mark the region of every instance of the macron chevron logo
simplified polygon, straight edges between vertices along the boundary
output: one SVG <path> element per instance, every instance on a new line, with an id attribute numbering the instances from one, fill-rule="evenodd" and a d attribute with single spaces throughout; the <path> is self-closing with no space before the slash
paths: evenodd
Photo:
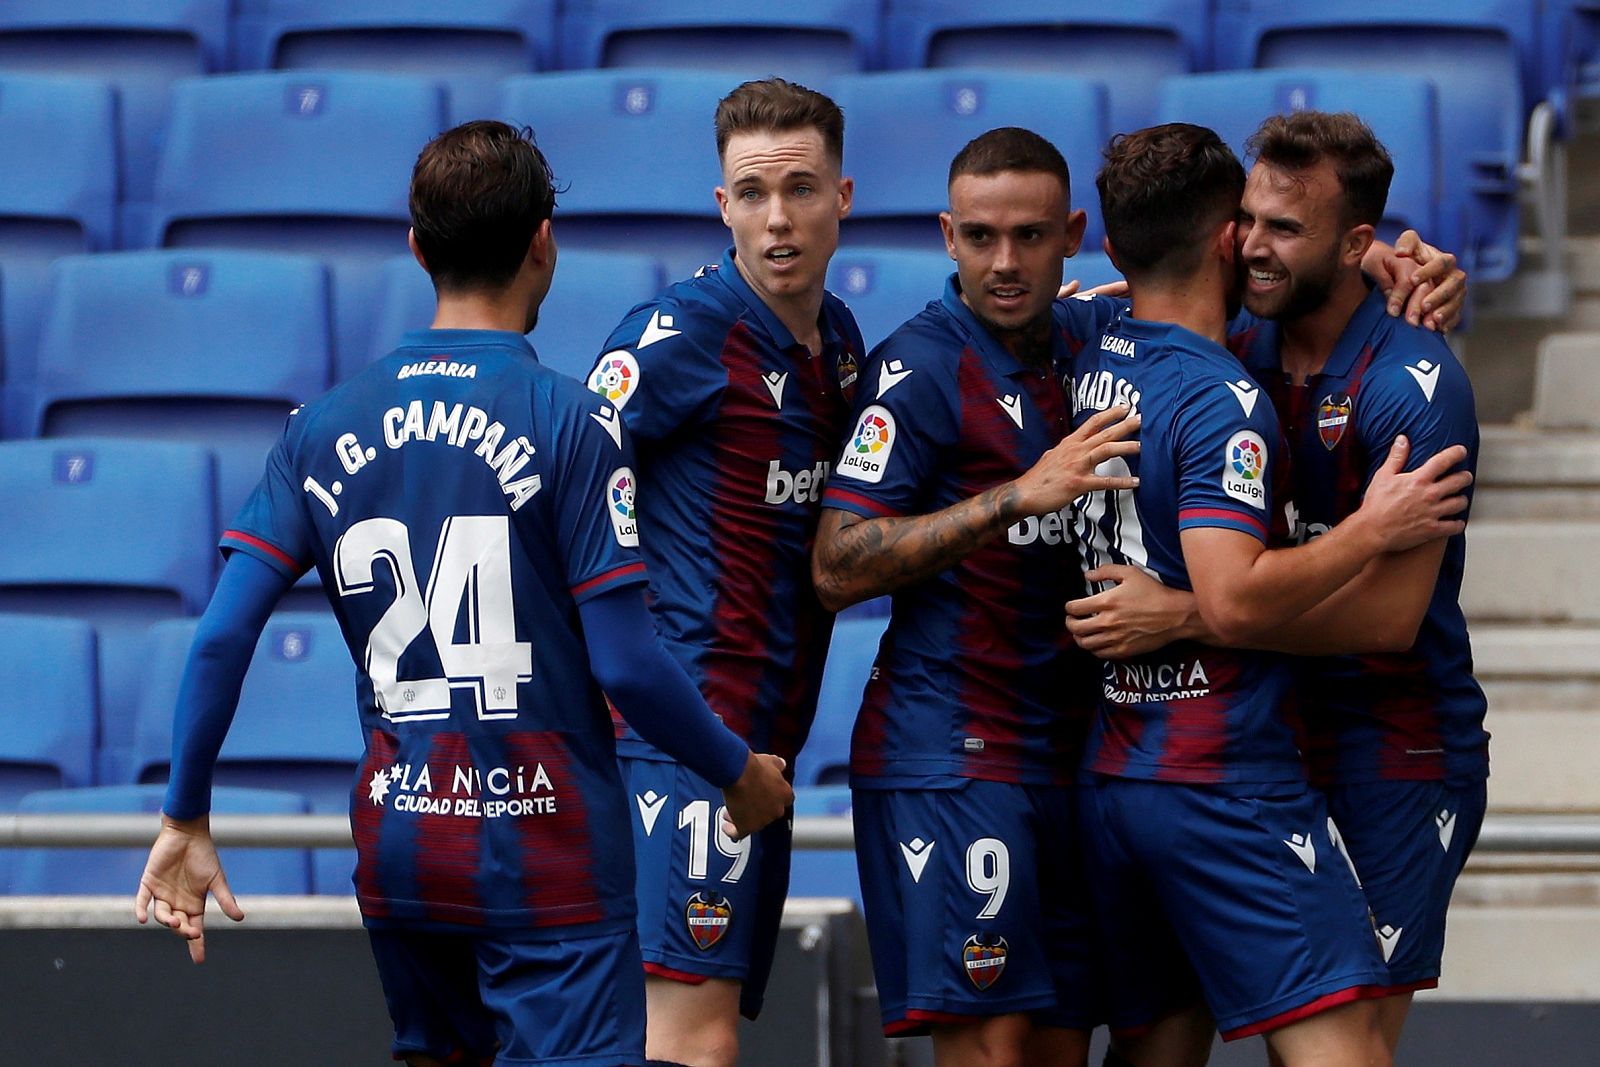
<path id="1" fill-rule="evenodd" d="M 674 320 L 671 315 L 662 315 L 658 308 L 652 314 L 636 346 L 637 349 L 642 349 L 662 340 L 680 335 L 681 331 L 672 328 Z"/>
<path id="2" fill-rule="evenodd" d="M 880 366 L 879 387 L 877 396 L 879 400 L 891 389 L 913 373 L 912 369 L 904 369 L 902 361 L 896 359 L 887 361 Z"/>
<path id="3" fill-rule="evenodd" d="M 652 835 L 654 827 L 668 797 L 664 795 L 659 795 L 652 789 L 641 795 L 636 795 L 636 801 L 644 828 L 647 836 Z"/>
<path id="4" fill-rule="evenodd" d="M 1444 851 L 1449 852 L 1455 826 L 1455 814 L 1447 810 L 1441 810 L 1435 817 L 1440 843 Z"/>
<path id="5" fill-rule="evenodd" d="M 1426 400 L 1431 403 L 1435 393 L 1439 378 L 1440 366 L 1424 359 L 1414 366 L 1409 366 L 1405 368 L 1417 383 L 1424 394 Z"/>
<path id="6" fill-rule="evenodd" d="M 1014 394 L 996 399 L 1019 430 L 1023 428 L 1023 413 L 1020 394 Z"/>
<path id="7" fill-rule="evenodd" d="M 763 375 L 763 381 L 776 406 L 782 407 L 782 398 L 787 379 L 788 373 L 771 372 Z"/>
<path id="8" fill-rule="evenodd" d="M 1247 418 L 1252 416 L 1255 405 L 1259 396 L 1259 390 L 1246 380 L 1242 379 L 1238 383 L 1230 382 L 1226 383 L 1228 387 L 1240 404 Z"/>
<path id="9" fill-rule="evenodd" d="M 916 837 L 909 843 L 899 843 L 902 854 L 915 883 L 919 883 L 933 848 L 936 842 L 930 841 L 925 842 L 922 838 Z"/>
<path id="10" fill-rule="evenodd" d="M 1403 928 L 1397 928 L 1390 925 L 1384 925 L 1376 931 L 1385 964 L 1389 962 L 1403 932 Z"/>
<path id="11" fill-rule="evenodd" d="M 620 450 L 622 446 L 621 433 L 621 424 L 617 412 L 614 408 L 607 406 L 601 408 L 598 413 L 590 413 L 590 417 L 600 425 L 608 434 Z"/>
<path id="12" fill-rule="evenodd" d="M 1309 835 L 1299 834 L 1294 834 L 1283 842 L 1290 848 L 1311 873 L 1315 873 L 1316 867 L 1316 855 L 1314 842 Z"/>

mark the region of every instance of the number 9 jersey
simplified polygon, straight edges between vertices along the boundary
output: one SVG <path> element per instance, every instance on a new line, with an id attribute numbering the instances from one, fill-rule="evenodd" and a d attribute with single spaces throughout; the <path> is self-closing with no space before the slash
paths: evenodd
<path id="1" fill-rule="evenodd" d="M 632 925 L 634 872 L 613 846 L 630 835 L 609 715 L 591 675 L 576 605 L 606 590 L 647 579 L 638 548 L 632 455 L 616 408 L 575 381 L 540 366 L 530 346 L 516 333 L 429 329 L 408 334 L 398 350 L 292 415 L 261 482 L 221 540 L 223 551 L 245 551 L 292 576 L 316 567 L 357 667 L 356 696 L 367 751 L 352 791 L 351 818 L 358 850 L 356 893 L 368 925 L 438 923 L 548 930 L 553 939 Z"/>

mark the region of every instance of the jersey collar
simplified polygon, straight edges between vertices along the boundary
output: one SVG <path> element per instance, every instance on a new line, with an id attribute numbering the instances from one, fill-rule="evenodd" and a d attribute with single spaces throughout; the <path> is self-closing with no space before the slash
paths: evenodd
<path id="1" fill-rule="evenodd" d="M 994 337 L 962 300 L 958 274 L 953 272 L 947 279 L 941 302 L 947 313 L 956 323 L 973 349 L 981 354 L 995 372 L 1004 378 L 1017 377 L 1029 369 L 1008 348 Z M 1067 349 L 1059 330 L 1051 328 L 1052 366 L 1059 366 L 1068 356 Z"/>
<path id="2" fill-rule="evenodd" d="M 474 329 L 419 329 L 405 332 L 397 348 L 402 349 L 433 349 L 479 347 L 489 346 L 514 349 L 538 363 L 538 357 L 525 335 L 509 331 Z"/>
<path id="3" fill-rule="evenodd" d="M 1369 291 L 1347 323 L 1319 375 L 1345 378 L 1349 376 L 1357 359 L 1387 315 L 1387 296 L 1369 282 Z"/>
<path id="4" fill-rule="evenodd" d="M 1211 351 L 1237 362 L 1225 346 L 1177 324 L 1138 319 L 1125 312 L 1121 312 L 1109 323 L 1105 332 L 1112 333 L 1156 344 L 1169 344 L 1177 348 L 1189 350 Z"/>
<path id="5" fill-rule="evenodd" d="M 717 270 L 717 275 L 728 288 L 749 310 L 778 348 L 786 352 L 801 345 L 792 333 L 756 293 L 738 271 L 735 261 L 735 249 L 731 245 L 725 252 Z M 824 350 L 842 345 L 842 338 L 828 311 L 826 297 L 817 319 Z"/>

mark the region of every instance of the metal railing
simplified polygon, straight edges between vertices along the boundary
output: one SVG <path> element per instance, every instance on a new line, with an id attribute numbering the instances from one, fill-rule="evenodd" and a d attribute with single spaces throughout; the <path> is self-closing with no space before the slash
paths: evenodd
<path id="1" fill-rule="evenodd" d="M 142 814 L 0 815 L 0 848 L 68 847 L 72 848 L 147 847 L 155 837 L 159 817 Z M 1497 814 L 1487 817 L 1475 850 L 1480 853 L 1543 854 L 1600 855 L 1600 815 L 1519 815 Z M 353 845 L 348 819 L 342 815 L 213 815 L 210 825 L 218 844 L 235 847 L 288 848 L 345 848 Z M 809 850 L 847 849 L 853 847 L 853 830 L 849 816 L 801 816 L 794 820 L 794 847 Z"/>

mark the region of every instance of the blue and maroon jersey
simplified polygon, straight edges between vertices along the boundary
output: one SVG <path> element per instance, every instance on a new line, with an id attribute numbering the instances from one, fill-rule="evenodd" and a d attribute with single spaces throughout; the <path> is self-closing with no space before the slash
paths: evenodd
<path id="1" fill-rule="evenodd" d="M 1082 579 L 1069 542 L 1070 514 L 1065 510 L 1026 518 L 946 571 L 894 592 L 891 617 L 854 730 L 851 784 L 866 788 L 935 788 L 973 779 L 1025 783 L 1066 783 L 1075 772 L 1093 699 L 1095 662 L 1072 645 L 1063 626 L 1064 603 L 1083 594 Z M 874 350 L 859 386 L 855 423 L 824 498 L 824 505 L 868 518 L 927 515 L 978 495 L 1026 472 L 1069 432 L 1070 404 L 1052 364 L 1028 367 L 985 330 L 962 301 L 953 275 L 941 300 L 932 302 Z M 1067 354 L 1057 338 L 1057 359 Z"/>
<path id="2" fill-rule="evenodd" d="M 781 755 L 792 765 L 812 725 L 833 619 L 814 595 L 809 562 L 824 487 L 847 422 L 854 383 L 865 349 L 852 316 L 841 300 L 826 294 L 819 322 L 824 351 L 814 358 L 738 274 L 731 248 L 721 261 L 632 310 L 614 331 L 589 379 L 589 386 L 619 408 L 639 449 L 641 543 L 650 571 L 652 604 L 660 634 L 713 709 L 753 750 Z M 633 757 L 668 759 L 617 720 L 619 751 Z"/>
<path id="3" fill-rule="evenodd" d="M 1441 337 L 1386 314 L 1385 295 L 1373 289 L 1350 320 L 1322 371 L 1303 383 L 1289 382 L 1281 368 L 1277 324 L 1243 317 L 1229 343 L 1276 405 L 1293 455 L 1294 534 L 1300 542 L 1325 532 L 1358 509 L 1368 482 L 1384 460 L 1395 437 L 1403 434 L 1411 441 L 1410 468 L 1459 443 L 1469 448 L 1468 469 L 1476 469 L 1479 435 L 1470 380 Z M 1405 653 L 1304 659 L 1297 664 L 1313 777 L 1322 782 L 1352 783 L 1390 779 L 1476 781 L 1487 775 L 1486 699 L 1474 679 L 1468 630 L 1459 600 L 1465 554 L 1465 535 L 1449 539 L 1431 601 L 1413 649 Z"/>
<path id="4" fill-rule="evenodd" d="M 646 580 L 633 510 L 633 461 L 616 407 L 540 364 L 522 336 L 491 331 L 440 330 L 409 333 L 398 350 L 292 415 L 262 480 L 222 539 L 223 551 L 246 551 L 290 576 L 316 566 L 358 669 L 355 695 L 367 749 L 352 795 L 357 897 L 368 921 L 549 929 L 552 937 L 571 936 L 573 924 L 625 928 L 634 917 L 633 872 L 613 846 L 631 833 L 609 718 L 589 671 L 577 604 L 608 589 Z"/>
<path id="5" fill-rule="evenodd" d="M 1272 402 L 1224 347 L 1180 327 L 1134 319 L 1120 312 L 1106 317 L 1111 301 L 1066 301 L 1055 304 L 1069 335 L 1082 338 L 1093 324 L 1104 328 L 1070 360 L 1074 426 L 1111 407 L 1126 403 L 1142 416 L 1140 454 L 1103 465 L 1102 472 L 1137 475 L 1141 484 L 1133 491 L 1090 493 L 1074 503 L 1076 531 L 1086 570 L 1111 563 L 1138 566 L 1170 588 L 1193 589 L 1179 538 L 1185 529 L 1220 528 L 1241 532 L 1271 546 L 1287 534 L 1275 507 L 1285 458 Z M 1106 775 L 1190 783 L 1259 784 L 1303 781 L 1305 773 L 1289 699 L 1289 672 L 1283 656 L 1176 642 L 1150 654 L 1102 665 L 1103 687 L 1085 758 L 1085 768 Z"/>

